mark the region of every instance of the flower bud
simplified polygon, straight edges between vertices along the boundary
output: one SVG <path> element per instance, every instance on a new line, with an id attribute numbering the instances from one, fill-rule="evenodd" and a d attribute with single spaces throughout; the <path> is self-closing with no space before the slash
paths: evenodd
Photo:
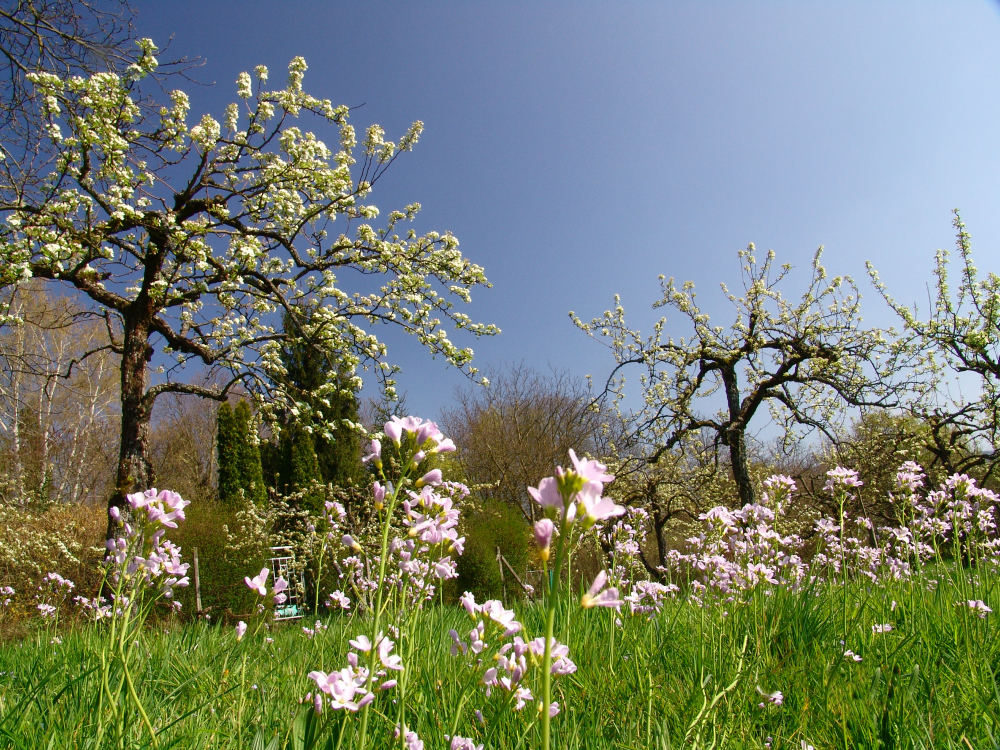
<path id="1" fill-rule="evenodd" d="M 534 540 L 540 551 L 540 556 L 544 562 L 549 559 L 551 542 L 555 527 L 553 521 L 548 518 L 543 518 L 535 523 L 534 528 Z"/>
<path id="2" fill-rule="evenodd" d="M 428 472 L 416 482 L 416 487 L 420 488 L 426 485 L 431 485 L 435 486 L 441 484 L 443 477 L 442 471 L 439 469 L 433 469 Z"/>

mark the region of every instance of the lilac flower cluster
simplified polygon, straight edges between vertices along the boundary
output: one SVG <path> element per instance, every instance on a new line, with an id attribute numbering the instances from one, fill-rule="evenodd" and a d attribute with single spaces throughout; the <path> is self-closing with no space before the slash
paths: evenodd
<path id="1" fill-rule="evenodd" d="M 627 605 L 629 614 L 652 617 L 659 613 L 667 600 L 675 597 L 680 588 L 674 583 L 662 583 L 646 577 L 648 573 L 641 557 L 641 540 L 650 521 L 648 512 L 640 507 L 628 507 L 624 515 L 602 532 L 601 537 L 606 548 L 611 550 L 611 562 L 607 575 L 608 579 L 621 594 L 622 602 Z"/>
<path id="2" fill-rule="evenodd" d="M 184 508 L 190 504 L 174 491 L 152 489 L 127 495 L 128 511 L 126 515 L 117 507 L 109 508 L 109 516 L 118 526 L 119 534 L 107 542 L 106 573 L 111 599 L 77 599 L 96 621 L 111 616 L 122 616 L 131 607 L 140 603 L 149 592 L 155 592 L 156 596 L 171 600 L 171 607 L 180 609 L 180 602 L 173 599 L 174 588 L 189 586 L 188 570 L 190 564 L 181 562 L 181 549 L 165 537 L 166 529 L 177 529 L 177 524 L 185 518 Z"/>
<path id="3" fill-rule="evenodd" d="M 674 550 L 668 559 L 673 573 L 686 569 L 694 573 L 697 591 L 705 588 L 727 600 L 737 600 L 745 593 L 758 588 L 782 585 L 796 588 L 807 576 L 807 567 L 800 555 L 802 540 L 798 535 L 780 533 L 781 521 L 788 507 L 788 501 L 795 488 L 794 481 L 787 477 L 778 475 L 767 479 L 761 501 L 733 510 L 718 505 L 698 517 L 704 524 L 704 531 L 687 540 L 692 550 L 687 554 Z"/>
<path id="4" fill-rule="evenodd" d="M 370 710 L 378 693 L 404 687 L 406 674 L 402 656 L 393 649 L 405 635 L 406 618 L 434 596 L 440 581 L 457 576 L 455 557 L 462 553 L 465 539 L 458 534 L 459 502 L 468 495 L 468 489 L 459 483 L 445 482 L 440 469 L 420 470 L 420 465 L 430 456 L 455 450 L 454 443 L 443 435 L 435 423 L 412 417 L 393 417 L 383 426 L 384 437 L 395 445 L 402 465 L 396 486 L 385 480 L 381 439 L 372 439 L 363 461 L 373 466 L 379 478 L 372 486 L 374 508 L 377 514 L 380 545 L 369 553 L 350 533 L 340 538 L 351 554 L 335 563 L 343 587 L 328 595 L 328 606 L 372 613 L 371 630 L 352 639 L 346 658 L 347 666 L 333 672 L 315 671 L 308 674 L 317 687 L 307 695 L 318 713 L 325 708 L 360 713 L 361 727 L 357 742 L 364 746 Z M 401 721 L 396 726 L 397 736 L 407 748 L 423 748 L 422 740 Z M 452 746 L 475 748 L 471 740 L 455 736 Z M 346 595 L 346 589 L 355 592 L 355 602 Z"/>
<path id="5" fill-rule="evenodd" d="M 388 677 L 388 671 L 401 672 L 403 668 L 401 657 L 393 652 L 395 642 L 380 632 L 373 643 L 366 635 L 348 641 L 353 650 L 349 651 L 346 658 L 348 666 L 332 672 L 312 671 L 307 676 L 317 684 L 317 692 L 307 694 L 306 699 L 311 700 L 317 713 L 321 713 L 325 705 L 334 710 L 344 710 L 355 712 L 374 700 L 375 694 L 370 690 L 373 675 L 379 683 L 378 690 L 388 690 L 397 686 L 397 679 Z M 373 674 L 360 662 L 359 653 L 366 654 L 371 662 L 378 665 Z M 373 654 L 377 657 L 377 661 L 371 658 Z"/>
<path id="6" fill-rule="evenodd" d="M 281 576 L 277 576 L 270 591 L 267 586 L 267 581 L 271 571 L 266 567 L 261 569 L 258 575 L 252 578 L 248 577 L 244 577 L 244 583 L 253 591 L 263 598 L 270 597 L 275 606 L 283 604 L 287 599 L 287 595 L 283 592 L 287 591 L 289 585 L 287 580 Z M 264 601 L 258 602 L 258 614 L 264 611 Z"/>
<path id="7" fill-rule="evenodd" d="M 864 516 L 853 518 L 844 510 L 848 498 L 863 485 L 855 471 L 839 467 L 828 472 L 825 488 L 839 505 L 839 518 L 821 517 L 812 522 L 815 533 L 810 564 L 806 564 L 807 546 L 797 533 L 785 533 L 785 512 L 796 485 L 790 477 L 776 476 L 766 479 L 761 502 L 733 510 L 720 505 L 699 516 L 704 529 L 688 539 L 689 552 L 670 551 L 668 574 L 689 576 L 695 602 L 705 600 L 706 592 L 725 601 L 739 600 L 744 593 L 759 587 L 797 587 L 807 580 L 843 580 L 864 576 L 876 584 L 884 580 L 908 580 L 929 561 L 962 560 L 991 571 L 1000 570 L 1000 538 L 997 533 L 1000 497 L 966 475 L 951 475 L 937 489 L 925 490 L 926 476 L 919 465 L 907 461 L 898 470 L 890 499 L 897 509 L 897 524 L 877 526 Z M 634 548 L 630 545 L 627 524 L 609 538 L 623 540 L 615 548 L 619 553 Z M 979 599 L 957 602 L 982 617 L 992 610 Z M 618 562 L 612 571 L 625 586 L 625 566 Z"/>
<path id="8" fill-rule="evenodd" d="M 38 590 L 36 608 L 43 619 L 55 619 L 62 604 L 75 587 L 74 582 L 54 572 L 49 572 L 43 578 Z"/>
<path id="9" fill-rule="evenodd" d="M 478 605 L 470 592 L 466 592 L 459 601 L 475 623 L 464 640 L 455 629 L 448 631 L 452 640 L 451 651 L 453 656 L 461 655 L 466 657 L 470 668 L 480 674 L 480 682 L 486 697 L 490 698 L 495 689 L 508 696 L 515 710 L 520 711 L 535 702 L 535 696 L 531 687 L 533 675 L 537 672 L 545 650 L 545 640 L 541 637 L 526 641 L 521 635 L 524 629 L 512 610 L 506 609 L 500 600 L 488 600 Z M 569 647 L 553 639 L 550 643 L 551 674 L 555 676 L 570 674 L 576 671 L 576 666 L 569 657 Z M 558 703 L 550 705 L 551 716 L 559 712 Z"/>

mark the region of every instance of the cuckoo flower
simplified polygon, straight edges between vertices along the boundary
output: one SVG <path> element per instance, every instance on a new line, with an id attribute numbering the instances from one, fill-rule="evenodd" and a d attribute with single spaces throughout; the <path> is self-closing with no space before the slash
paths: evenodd
<path id="1" fill-rule="evenodd" d="M 542 518 L 534 524 L 534 540 L 539 549 L 542 560 L 547 562 L 550 555 L 550 548 L 555 526 L 552 520 L 547 518 Z"/>
<path id="2" fill-rule="evenodd" d="M 596 606 L 607 607 L 618 609 L 623 603 L 619 596 L 618 589 L 613 587 L 605 588 L 608 580 L 607 571 L 603 570 L 598 573 L 589 589 L 583 596 L 581 600 L 581 606 L 584 608 L 591 608 Z"/>
<path id="3" fill-rule="evenodd" d="M 264 567 L 257 576 L 251 579 L 250 577 L 245 577 L 244 580 L 247 586 L 261 596 L 267 596 L 267 589 L 266 582 L 270 572 L 268 568 Z"/>

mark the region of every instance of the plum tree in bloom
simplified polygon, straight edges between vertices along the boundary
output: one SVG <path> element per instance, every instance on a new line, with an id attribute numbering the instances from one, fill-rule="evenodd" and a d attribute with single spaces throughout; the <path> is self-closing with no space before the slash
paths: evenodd
<path id="1" fill-rule="evenodd" d="M 379 125 L 369 126 L 356 158 L 357 139 L 346 109 L 309 95 L 301 87 L 307 63 L 300 57 L 291 61 L 285 88 L 269 89 L 267 68 L 238 75 L 235 100 L 218 120 L 207 114 L 190 123 L 188 95 L 176 89 L 158 111 L 138 104 L 143 81 L 156 70 L 155 45 L 141 39 L 137 61 L 122 75 L 106 72 L 86 77 L 31 73 L 54 164 L 37 199 L 5 192 L 0 208 L 0 285 L 13 285 L 29 278 L 46 279 L 86 299 L 106 320 L 108 340 L 104 347 L 121 355 L 121 442 L 113 507 L 121 506 L 128 491 L 154 484 L 148 453 L 150 418 L 155 398 L 170 391 L 222 400 L 237 385 L 254 396 L 265 418 L 297 404 L 282 388 L 281 345 L 286 336 L 306 337 L 345 373 L 370 366 L 390 393 L 397 368 L 386 360 L 387 348 L 370 326 L 392 324 L 411 334 L 431 353 L 472 375 L 472 350 L 452 343 L 452 328 L 486 336 L 499 331 L 492 325 L 476 323 L 454 307 L 455 300 L 468 303 L 472 287 L 489 284 L 481 267 L 464 258 L 452 234 L 399 229 L 416 216 L 418 203 L 389 213 L 378 229 L 373 224 L 380 210 L 368 201 L 374 185 L 401 153 L 414 147 L 423 125 L 416 121 L 397 142 L 388 141 Z M 340 143 L 333 149 L 306 125 L 333 132 Z M 286 333 L 279 324 L 283 312 L 294 323 Z"/>
<path id="2" fill-rule="evenodd" d="M 716 449 L 726 447 L 733 478 L 743 504 L 756 502 L 747 452 L 747 433 L 751 422 L 764 407 L 791 438 L 797 429 L 828 431 L 845 403 L 859 408 L 895 405 L 899 387 L 886 376 L 889 350 L 881 332 L 862 327 L 859 294 L 850 277 L 829 277 L 821 262 L 821 250 L 815 254 L 807 287 L 797 302 L 786 298 L 780 288 L 792 267 L 775 265 L 772 251 L 759 263 L 752 244 L 741 253 L 743 294 L 733 293 L 723 284 L 721 288 L 736 312 L 730 327 L 714 326 L 696 302 L 692 282 L 679 286 L 661 276 L 662 297 L 653 306 L 672 309 L 691 333 L 675 337 L 678 323 L 661 317 L 648 337 L 628 326 L 620 298 L 615 298 L 615 308 L 587 323 L 571 312 L 574 324 L 609 347 L 616 361 L 601 396 L 612 401 L 624 397 L 623 371 L 633 365 L 641 369 L 644 406 L 630 417 L 632 443 L 623 450 L 653 464 L 691 435 L 707 430 L 714 438 Z"/>

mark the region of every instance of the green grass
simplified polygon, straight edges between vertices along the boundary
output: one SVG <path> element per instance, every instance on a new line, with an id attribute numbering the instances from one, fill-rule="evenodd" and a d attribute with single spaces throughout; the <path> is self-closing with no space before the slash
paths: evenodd
<path id="1" fill-rule="evenodd" d="M 848 632 L 844 633 L 840 589 L 761 592 L 743 604 L 705 607 L 674 601 L 654 620 L 624 616 L 619 627 L 613 610 L 580 610 L 568 602 L 559 610 L 558 639 L 569 644 L 578 672 L 555 679 L 555 696 L 563 710 L 553 721 L 553 747 L 566 748 L 772 747 L 800 749 L 803 741 L 817 748 L 992 748 L 1000 743 L 1000 642 L 993 614 L 982 620 L 953 605 L 961 594 L 947 582 L 932 591 L 920 583 L 896 583 L 882 589 L 856 581 L 847 593 Z M 155 728 L 158 747 L 215 748 L 261 748 L 277 736 L 279 748 L 290 740 L 296 714 L 308 715 L 299 702 L 313 686 L 306 673 L 343 667 L 348 638 L 361 631 L 363 623 L 347 617 L 330 617 L 329 629 L 312 641 L 302 635 L 300 623 L 276 626 L 267 645 L 263 628 L 237 642 L 233 630 L 199 623 L 151 628 L 140 639 L 135 657 L 138 693 Z M 51 645 L 46 631 L 0 646 L 0 748 L 95 748 L 101 630 L 87 625 L 62 633 L 62 644 Z M 494 748 L 535 747 L 539 738 L 531 710 L 511 712 L 502 690 L 485 699 L 474 673 L 449 653 L 449 627 L 465 634 L 472 624 L 461 608 L 434 606 L 413 615 L 408 638 L 401 646 L 407 666 L 406 721 L 431 749 L 448 747 L 443 736 L 458 733 Z M 371 747 L 390 747 L 396 717 L 392 690 L 375 701 L 370 730 Z M 335 747 L 343 720 L 349 721 L 342 746 L 349 749 L 356 718 L 327 710 L 315 725 Z M 152 747 L 152 740 L 134 715 L 119 740 L 104 746 Z M 527 604 L 518 611 L 531 636 L 540 634 L 543 612 Z M 784 693 L 784 705 L 758 707 L 764 699 L 759 691 Z M 860 664 L 843 659 L 845 647 L 863 656 Z M 872 633 L 874 623 L 893 623 L 890 633 Z M 984 580 L 986 602 L 998 587 Z M 481 727 L 472 713 L 481 708 L 487 723 Z"/>

